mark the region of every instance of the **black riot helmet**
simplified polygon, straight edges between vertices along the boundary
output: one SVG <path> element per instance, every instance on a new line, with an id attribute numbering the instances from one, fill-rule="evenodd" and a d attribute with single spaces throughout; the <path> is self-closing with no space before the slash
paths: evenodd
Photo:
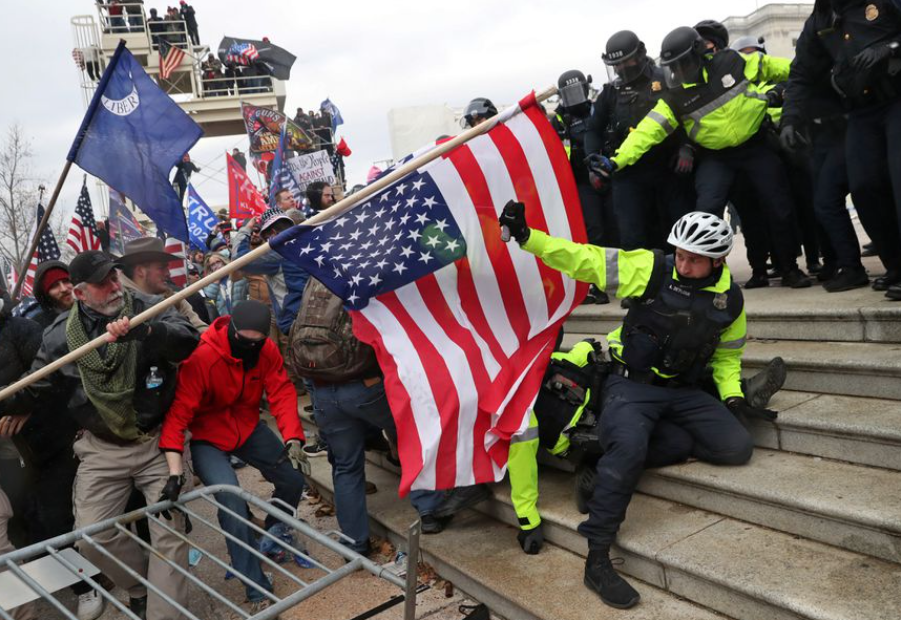
<path id="1" fill-rule="evenodd" d="M 493 103 L 487 98 L 473 98 L 466 107 L 463 115 L 461 119 L 461 124 L 464 128 L 475 127 L 479 122 L 494 116 L 498 113 L 497 109 Z"/>
<path id="2" fill-rule="evenodd" d="M 633 31 L 623 30 L 611 36 L 606 45 L 606 52 L 601 56 L 607 68 L 609 81 L 627 84 L 632 82 L 645 73 L 649 66 L 645 45 Z"/>
<path id="3" fill-rule="evenodd" d="M 591 80 L 591 76 L 586 77 L 581 71 L 575 70 L 569 70 L 561 74 L 558 80 L 558 89 L 560 96 L 560 104 L 568 111 L 573 112 L 586 111 L 590 106 L 590 101 L 588 97 Z"/>
<path id="4" fill-rule="evenodd" d="M 693 27 L 702 38 L 714 45 L 716 51 L 722 50 L 727 48 L 729 44 L 729 34 L 727 28 L 720 22 L 713 20 L 703 20 Z"/>
<path id="5" fill-rule="evenodd" d="M 661 48 L 660 63 L 666 74 L 667 86 L 671 88 L 689 83 L 696 83 L 700 79 L 703 60 L 706 49 L 706 42 L 695 29 L 687 27 L 679 27 L 669 33 L 663 40 Z"/>

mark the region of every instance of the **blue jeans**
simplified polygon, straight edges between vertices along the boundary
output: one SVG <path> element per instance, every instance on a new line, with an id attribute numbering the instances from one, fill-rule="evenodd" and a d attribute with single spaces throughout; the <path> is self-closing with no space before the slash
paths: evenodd
<path id="1" fill-rule="evenodd" d="M 328 446 L 328 459 L 331 464 L 337 517 L 342 533 L 355 541 L 351 546 L 357 552 L 367 552 L 369 543 L 369 525 L 366 505 L 365 484 L 365 462 L 364 447 L 367 433 L 373 426 L 386 432 L 392 440 L 396 440 L 396 429 L 381 381 L 369 387 L 358 381 L 343 384 L 316 385 L 311 392 L 314 409 L 314 417 Z M 415 491 L 410 494 L 412 504 L 422 516 L 431 513 L 444 498 L 443 492 L 427 491 Z"/>
<path id="2" fill-rule="evenodd" d="M 292 467 L 287 459 L 279 460 L 285 448 L 272 430 L 261 421 L 244 444 L 231 452 L 225 452 L 205 442 L 191 442 L 191 452 L 195 470 L 205 485 L 229 484 L 239 486 L 236 474 L 229 461 L 229 455 L 234 454 L 261 472 L 265 479 L 275 486 L 273 497 L 281 499 L 291 506 L 298 506 L 304 486 L 304 476 Z M 226 542 L 233 568 L 264 589 L 271 590 L 271 585 L 264 575 L 259 559 L 233 540 L 227 538 Z M 258 546 L 250 528 L 221 509 L 218 513 L 219 523 L 222 529 L 256 550 Z M 249 519 L 249 512 L 245 502 L 233 494 L 216 494 L 217 501 L 245 519 Z M 254 602 L 262 600 L 266 597 L 256 588 L 245 585 L 248 601 Z M 279 521 L 273 517 L 267 515 L 266 522 L 267 529 Z"/>

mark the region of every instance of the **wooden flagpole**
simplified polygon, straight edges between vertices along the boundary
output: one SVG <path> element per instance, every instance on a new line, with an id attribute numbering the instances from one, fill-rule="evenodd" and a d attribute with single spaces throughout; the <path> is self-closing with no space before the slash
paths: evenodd
<path id="1" fill-rule="evenodd" d="M 50 201 L 48 205 L 45 209 L 44 215 L 37 226 L 28 251 L 23 261 L 17 281 L 11 296 L 14 301 L 18 299 L 24 282 L 27 271 L 38 245 L 41 236 L 49 221 L 50 216 L 52 212 L 70 169 L 72 165 L 71 161 L 67 160 L 58 180 Z"/>
<path id="2" fill-rule="evenodd" d="M 413 171 L 434 160 L 460 145 L 490 130 L 499 122 L 507 118 L 508 112 L 503 112 L 443 143 L 415 158 L 352 195 L 341 200 L 331 207 L 320 212 L 305 221 L 303 225 L 316 225 L 340 215 L 358 203 L 377 193 Z M 145 322 L 187 297 L 263 256 L 271 249 L 267 242 L 216 271 L 131 318 L 130 325 L 134 326 Z M 13 394 L 49 375 L 110 341 L 105 333 L 37 371 L 0 390 L 0 402 Z M 553 86 L 536 95 L 536 101 L 541 102 L 557 93 L 557 88 Z"/>

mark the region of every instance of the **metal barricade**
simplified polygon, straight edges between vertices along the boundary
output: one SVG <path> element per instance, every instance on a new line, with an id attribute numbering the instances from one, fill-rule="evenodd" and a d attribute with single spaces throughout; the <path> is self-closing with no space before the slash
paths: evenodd
<path id="1" fill-rule="evenodd" d="M 144 550 L 160 558 L 192 584 L 242 618 L 249 620 L 271 619 L 358 570 L 364 570 L 403 589 L 403 597 L 394 597 L 388 604 L 404 602 L 404 620 L 414 620 L 417 590 L 416 560 L 419 554 L 420 522 L 416 522 L 410 528 L 408 536 L 408 570 L 399 572 L 374 562 L 342 543 L 352 541 L 339 531 L 321 532 L 295 516 L 293 508 L 280 500 L 264 500 L 234 485 L 213 485 L 183 494 L 177 502 L 160 502 L 0 556 L 0 570 L 8 569 L 4 588 L 0 589 L 0 619 L 13 620 L 10 610 L 20 604 L 43 599 L 68 620 L 78 619 L 48 588 L 58 591 L 73 583 L 86 582 L 127 618 L 139 620 L 138 616 L 93 579 L 99 570 L 69 547 L 74 544 L 89 545 L 107 559 L 117 565 L 191 620 L 209 620 L 199 618 L 116 558 L 93 539 L 98 533 L 113 529 L 137 542 Z M 127 525 L 144 518 L 181 539 L 246 585 L 257 589 L 273 603 L 269 608 L 252 615 L 192 572 L 160 554 L 129 529 Z M 202 524 L 245 548 L 262 563 L 290 581 L 295 589 L 282 598 L 260 587 L 230 566 L 228 558 L 222 559 L 161 519 L 159 513 L 174 509 L 181 511 L 195 524 Z M 288 553 L 304 559 L 321 575 L 306 582 L 259 551 L 221 529 L 217 523 L 199 513 L 195 505 L 206 503 L 241 521 L 257 534 L 268 538 Z M 295 533 L 320 545 L 343 558 L 346 564 L 336 569 L 330 569 L 307 553 L 302 544 L 292 545 L 226 507 L 213 496 L 222 493 L 234 495 L 290 527 Z M 19 601 L 4 610 L 4 599 Z M 11 574 L 18 578 L 17 587 L 10 588 Z M 54 578 L 40 578 L 52 573 Z"/>

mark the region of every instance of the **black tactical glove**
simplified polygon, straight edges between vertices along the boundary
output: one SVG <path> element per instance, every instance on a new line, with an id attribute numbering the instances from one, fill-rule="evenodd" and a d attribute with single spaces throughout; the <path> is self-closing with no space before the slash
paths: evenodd
<path id="1" fill-rule="evenodd" d="M 185 474 L 179 475 L 170 475 L 159 497 L 158 501 L 177 501 L 182 488 L 186 481 Z M 193 528 L 187 514 L 185 514 L 185 532 L 190 533 Z M 159 513 L 167 520 L 172 520 L 172 516 L 169 510 L 164 510 Z"/>
<path id="2" fill-rule="evenodd" d="M 851 61 L 852 67 L 858 71 L 865 71 L 870 69 L 882 61 L 887 59 L 892 55 L 894 50 L 887 43 L 870 47 L 858 53 Z"/>
<path id="3" fill-rule="evenodd" d="M 517 539 L 521 547 L 526 554 L 533 555 L 538 554 L 544 543 L 544 539 L 542 526 L 540 523 L 536 528 L 529 530 L 521 530 L 518 534 Z"/>
<path id="4" fill-rule="evenodd" d="M 530 234 L 530 230 L 526 222 L 525 213 L 525 207 L 523 203 L 511 200 L 506 203 L 499 219 L 500 224 L 502 228 L 502 240 L 509 241 L 511 236 L 521 245 L 525 243 L 528 239 Z"/>
<path id="5" fill-rule="evenodd" d="M 610 159 L 595 152 L 584 159 L 585 163 L 589 171 L 599 176 L 606 178 L 617 169 L 616 163 Z"/>
<path id="6" fill-rule="evenodd" d="M 784 150 L 791 152 L 795 150 L 799 145 L 799 137 L 793 125 L 789 124 L 785 124 L 782 128 L 780 134 L 780 144 Z"/>
<path id="7" fill-rule="evenodd" d="M 674 169 L 674 172 L 679 175 L 687 175 L 692 173 L 694 167 L 695 153 L 694 148 L 688 144 L 684 144 L 679 148 Z"/>
<path id="8" fill-rule="evenodd" d="M 727 400 L 725 404 L 729 409 L 741 422 L 746 423 L 749 419 L 754 418 L 772 422 L 776 420 L 778 415 L 776 411 L 770 409 L 754 407 L 749 404 L 743 397 L 735 397 Z"/>
<path id="9" fill-rule="evenodd" d="M 774 88 L 766 92 L 767 106 L 771 108 L 780 108 L 784 105 L 783 90 L 784 89 Z"/>
<path id="10" fill-rule="evenodd" d="M 124 336 L 117 339 L 118 342 L 144 341 L 150 335 L 151 329 L 149 322 L 145 322 L 137 325 L 130 326 L 128 333 Z"/>

